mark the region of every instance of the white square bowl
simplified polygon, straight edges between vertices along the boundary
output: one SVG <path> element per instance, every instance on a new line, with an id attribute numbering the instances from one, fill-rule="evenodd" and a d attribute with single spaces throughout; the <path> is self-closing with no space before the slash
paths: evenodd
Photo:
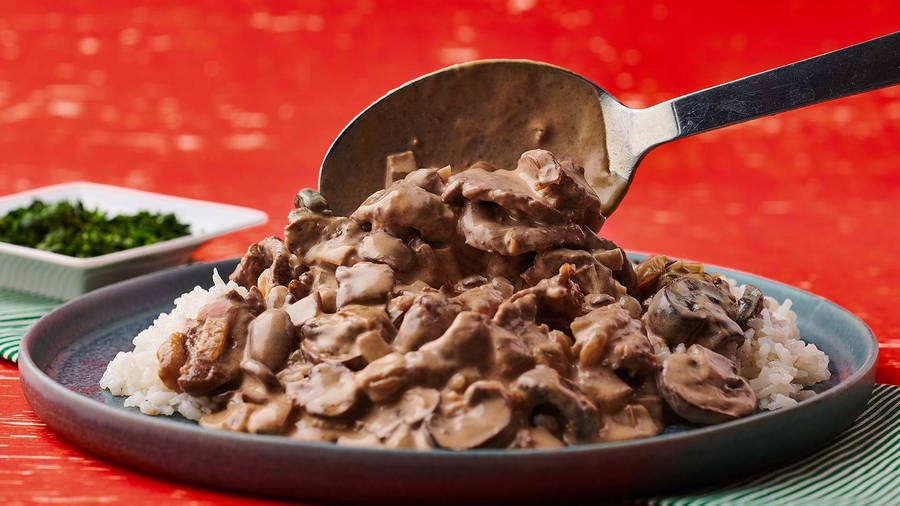
<path id="1" fill-rule="evenodd" d="M 88 209 L 98 208 L 111 216 L 119 214 L 132 214 L 142 210 L 159 213 L 174 213 L 178 220 L 191 226 L 189 235 L 140 247 L 89 258 L 79 258 L 12 244 L 0 241 L 0 287 L 18 290 L 61 299 L 70 299 L 104 285 L 153 271 L 187 262 L 192 252 L 209 239 L 237 230 L 265 223 L 268 218 L 265 213 L 256 209 L 166 195 L 108 185 L 86 182 L 74 182 L 40 188 L 6 196 L 0 198 L 0 217 L 16 208 L 29 205 L 35 198 L 49 202 L 81 200 Z"/>

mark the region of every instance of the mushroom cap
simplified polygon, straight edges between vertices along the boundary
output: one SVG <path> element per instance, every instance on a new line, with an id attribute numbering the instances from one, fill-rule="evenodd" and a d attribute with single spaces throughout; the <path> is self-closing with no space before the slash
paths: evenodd
<path id="1" fill-rule="evenodd" d="M 353 372 L 341 365 L 329 363 L 321 363 L 312 368 L 308 377 L 287 387 L 287 391 L 294 403 L 300 405 L 310 414 L 331 418 L 344 416 L 350 413 L 357 404 L 358 392 Z"/>
<path id="2" fill-rule="evenodd" d="M 294 345 L 294 327 L 289 313 L 282 309 L 268 309 L 258 316 L 250 323 L 245 353 L 245 357 L 258 361 L 274 371 L 279 369 L 287 358 Z"/>
<path id="3" fill-rule="evenodd" d="M 667 284 L 651 298 L 644 320 L 647 329 L 663 338 L 670 347 L 682 343 L 689 345 L 696 343 L 711 349 L 715 349 L 724 343 L 743 340 L 743 333 L 740 327 L 730 316 L 734 302 L 714 284 L 706 280 L 689 277 L 683 277 Z"/>
<path id="4" fill-rule="evenodd" d="M 756 407 L 757 400 L 754 392 L 745 378 L 739 375 L 736 364 L 728 358 L 700 345 L 694 344 L 686 352 L 670 354 L 664 361 L 662 370 L 657 377 L 657 384 L 661 395 L 676 414 L 691 422 L 703 425 L 713 424 L 735 419 L 753 413 Z"/>
<path id="5" fill-rule="evenodd" d="M 570 381 L 564 378 L 555 370 L 543 365 L 538 365 L 533 369 L 521 375 L 517 380 L 513 388 L 516 393 L 521 396 L 525 404 L 531 411 L 546 406 L 561 415 L 565 426 L 564 439 L 567 443 L 589 442 L 595 439 L 601 427 L 601 423 L 596 406 Z"/>
<path id="6" fill-rule="evenodd" d="M 423 421 L 432 414 L 440 403 L 441 397 L 440 392 L 436 389 L 420 387 L 413 387 L 404 391 L 402 396 L 398 396 L 394 401 L 376 405 L 364 419 L 364 432 L 375 436 L 381 445 L 393 448 L 434 448 L 434 443 L 424 427 Z"/>
<path id="7" fill-rule="evenodd" d="M 301 328 L 302 339 L 300 346 L 304 354 L 314 362 L 327 362 L 343 364 L 355 370 L 361 369 L 369 362 L 360 349 L 358 339 L 369 331 L 377 331 L 386 343 L 393 338 L 395 331 L 383 307 L 352 305 L 332 314 L 325 314 L 309 319 Z"/>
<path id="8" fill-rule="evenodd" d="M 357 386 L 374 402 L 380 402 L 392 396 L 408 382 L 410 374 L 408 370 L 407 361 L 403 354 L 395 352 L 379 358 L 371 362 L 363 369 L 356 373 Z"/>
<path id="9" fill-rule="evenodd" d="M 509 433 L 513 423 L 513 412 L 509 397 L 501 383 L 494 381 L 477 381 L 468 387 L 463 395 L 461 402 L 447 402 L 443 398 L 440 408 L 432 413 L 426 420 L 426 427 L 439 447 L 456 450 L 462 450 L 484 446 Z"/>

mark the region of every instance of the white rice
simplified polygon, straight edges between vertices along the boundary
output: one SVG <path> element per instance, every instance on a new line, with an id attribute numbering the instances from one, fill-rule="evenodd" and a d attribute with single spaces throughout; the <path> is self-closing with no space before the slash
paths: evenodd
<path id="1" fill-rule="evenodd" d="M 741 375 L 747 378 L 757 396 L 759 409 L 770 410 L 794 405 L 799 401 L 816 394 L 807 387 L 829 378 L 828 357 L 814 345 L 801 340 L 796 322 L 797 316 L 791 309 L 791 301 L 787 300 L 782 304 L 767 296 L 760 317 L 750 320 L 744 343 L 737 348 L 737 356 Z M 176 412 L 189 419 L 196 420 L 213 409 L 213 402 L 207 397 L 177 393 L 164 386 L 158 375 L 159 363 L 156 354 L 159 345 L 173 333 L 183 330 L 187 319 L 194 317 L 207 302 L 233 288 L 245 296 L 247 291 L 230 280 L 227 285 L 216 271 L 213 276 L 213 285 L 208 291 L 198 286 L 175 300 L 176 307 L 169 313 L 160 314 L 152 325 L 134 338 L 135 350 L 128 352 L 120 352 L 109 364 L 99 384 L 114 395 L 127 396 L 125 407 L 137 407 L 147 415 L 172 415 Z M 658 354 L 664 355 L 670 352 L 664 343 L 650 335 Z M 744 286 L 728 280 L 733 294 L 739 298 L 743 292 Z M 673 352 L 683 351 L 684 346 L 680 345 Z"/>
<path id="2" fill-rule="evenodd" d="M 736 350 L 741 375 L 747 378 L 757 396 L 759 409 L 769 410 L 791 406 L 816 394 L 807 387 L 830 378 L 828 356 L 811 343 L 806 343 L 801 339 L 796 321 L 798 315 L 791 309 L 792 303 L 788 298 L 781 304 L 772 297 L 766 296 L 760 316 L 749 321 L 750 328 L 745 332 L 745 342 Z M 726 278 L 736 299 L 742 295 L 745 285 L 738 285 L 732 280 Z"/>

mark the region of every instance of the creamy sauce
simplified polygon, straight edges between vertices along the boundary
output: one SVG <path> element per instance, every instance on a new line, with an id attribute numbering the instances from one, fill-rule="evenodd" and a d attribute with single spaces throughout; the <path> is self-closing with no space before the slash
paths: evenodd
<path id="1" fill-rule="evenodd" d="M 173 389 L 214 396 L 219 408 L 200 420 L 207 427 L 369 447 L 465 450 L 473 448 L 542 448 L 654 436 L 663 430 L 666 415 L 701 424 L 718 422 L 751 413 L 757 400 L 728 355 L 744 321 L 758 313 L 759 294 L 752 291 L 737 301 L 699 267 L 652 258 L 635 273 L 621 249 L 593 234 L 603 221 L 600 201 L 578 167 L 539 149 L 525 152 L 510 170 L 479 163 L 469 171 L 407 170 L 417 157 L 401 156 L 392 162 L 407 175 L 370 196 L 350 217 L 335 216 L 316 193 L 300 192 L 283 241 L 270 237 L 251 247 L 231 277 L 249 290 L 246 296 L 231 292 L 210 302 L 183 331 L 175 333 L 158 351 L 161 378 Z M 658 354 L 654 345 L 690 345 L 688 352 Z M 553 124 L 545 124 L 538 140 L 552 138 Z"/>

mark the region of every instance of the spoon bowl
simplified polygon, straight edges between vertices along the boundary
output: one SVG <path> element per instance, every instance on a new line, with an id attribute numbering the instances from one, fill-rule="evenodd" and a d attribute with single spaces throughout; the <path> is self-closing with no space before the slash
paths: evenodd
<path id="1" fill-rule="evenodd" d="M 451 66 L 415 79 L 385 95 L 352 120 L 333 143 L 320 167 L 319 189 L 337 214 L 350 214 L 368 195 L 385 186 L 386 155 L 412 150 L 418 167 L 440 167 L 448 164 L 460 170 L 481 159 L 501 168 L 513 168 L 522 151 L 543 148 L 584 168 L 587 182 L 596 190 L 604 204 L 603 212 L 608 217 L 622 200 L 644 155 L 653 147 L 675 139 L 763 116 L 900 82 L 900 32 L 872 40 L 664 102 L 645 109 L 630 109 L 596 84 L 568 70 L 548 64 L 523 60 L 482 60 Z"/>
<path id="2" fill-rule="evenodd" d="M 385 158 L 389 154 L 411 150 L 420 166 L 441 166 L 466 167 L 481 159 L 503 168 L 514 167 L 522 151 L 538 148 L 547 149 L 584 167 L 588 182 L 597 190 L 604 202 L 618 202 L 630 182 L 629 172 L 610 172 L 610 166 L 627 166 L 629 161 L 617 160 L 612 165 L 609 158 L 621 156 L 621 150 L 609 151 L 605 118 L 623 116 L 630 110 L 601 88 L 574 73 L 552 65 L 522 60 L 482 60 L 449 67 L 421 77 L 394 90 L 368 108 L 348 125 L 332 146 L 323 164 L 319 182 L 320 190 L 336 213 L 349 213 L 367 196 L 384 185 Z M 615 147 L 623 139 L 610 139 Z"/>

